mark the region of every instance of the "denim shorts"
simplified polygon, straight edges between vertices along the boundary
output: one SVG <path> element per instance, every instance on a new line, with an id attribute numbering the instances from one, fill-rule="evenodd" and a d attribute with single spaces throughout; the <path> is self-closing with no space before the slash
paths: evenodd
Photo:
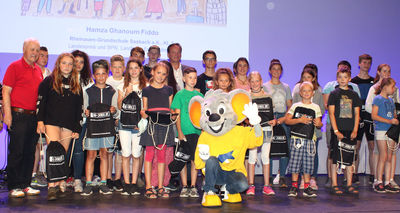
<path id="1" fill-rule="evenodd" d="M 114 146 L 114 136 L 110 136 L 112 137 L 93 138 L 86 138 L 86 140 L 84 142 L 84 149 L 87 150 L 100 150 L 100 148 L 110 148 Z"/>

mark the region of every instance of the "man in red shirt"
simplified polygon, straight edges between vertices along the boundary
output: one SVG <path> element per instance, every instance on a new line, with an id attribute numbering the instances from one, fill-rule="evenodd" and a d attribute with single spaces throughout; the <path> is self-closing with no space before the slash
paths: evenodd
<path id="1" fill-rule="evenodd" d="M 7 125 L 10 138 L 7 170 L 9 195 L 11 197 L 23 197 L 26 195 L 36 195 L 41 192 L 30 187 L 32 173 L 34 161 L 35 148 L 38 138 L 36 131 L 37 126 L 36 111 L 36 104 L 38 96 L 38 89 L 39 85 L 43 79 L 42 73 L 40 67 L 34 63 L 39 55 L 40 46 L 38 41 L 34 39 L 26 39 L 23 45 L 23 57 L 9 65 L 5 74 L 3 81 L 3 91 L 2 89 L 4 112 L 4 123 Z"/>

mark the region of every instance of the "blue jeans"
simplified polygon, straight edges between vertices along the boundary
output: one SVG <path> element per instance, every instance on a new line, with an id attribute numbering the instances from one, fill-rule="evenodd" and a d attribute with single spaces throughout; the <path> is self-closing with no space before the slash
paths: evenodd
<path id="1" fill-rule="evenodd" d="M 227 191 L 231 194 L 239 193 L 245 191 L 248 187 L 247 179 L 243 173 L 232 171 L 224 171 L 221 167 L 217 158 L 215 157 L 211 157 L 206 161 L 205 172 L 205 184 L 203 187 L 204 191 L 206 192 L 210 191 L 217 192 L 215 185 L 222 185 L 226 184 Z"/>
<path id="2" fill-rule="evenodd" d="M 286 175 L 287 165 L 288 167 L 289 158 L 287 157 L 281 157 L 279 160 L 279 166 L 280 176 L 282 177 Z M 290 132 L 290 128 L 285 124 L 283 123 L 281 124 L 285 131 L 287 140 L 287 143 L 289 151 L 290 153 L 290 137 L 291 139 Z M 274 115 L 275 118 L 278 119 L 285 116 L 285 113 L 279 113 L 275 112 Z M 273 160 L 271 157 L 270 162 L 270 174 L 272 174 L 273 167 L 272 160 Z M 289 155 L 290 157 L 290 154 Z"/>
<path id="3" fill-rule="evenodd" d="M 87 126 L 85 122 L 82 126 L 82 130 L 77 140 L 75 140 L 75 144 L 74 149 L 73 158 L 74 174 L 74 178 L 77 179 L 81 179 L 83 171 L 84 163 L 85 157 L 84 159 L 84 154 L 82 144 L 82 142 L 86 132 L 86 128 Z"/>

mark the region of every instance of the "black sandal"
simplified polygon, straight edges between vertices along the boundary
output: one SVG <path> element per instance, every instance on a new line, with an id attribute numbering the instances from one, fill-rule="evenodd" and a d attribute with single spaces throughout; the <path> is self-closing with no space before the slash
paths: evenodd
<path id="1" fill-rule="evenodd" d="M 145 194 L 144 194 L 146 198 L 153 199 L 157 198 L 157 194 L 155 190 L 152 188 L 148 188 L 147 190 L 146 188 Z"/>
<path id="2" fill-rule="evenodd" d="M 346 193 L 354 195 L 358 195 L 359 193 L 359 191 L 353 186 L 347 186 L 346 189 Z"/>
<path id="3" fill-rule="evenodd" d="M 337 195 L 342 195 L 343 193 L 342 189 L 341 191 L 340 188 L 337 186 L 332 186 L 331 191 L 332 194 Z"/>
<path id="4" fill-rule="evenodd" d="M 169 192 L 163 187 L 159 188 L 156 189 L 157 193 L 157 196 L 163 198 L 169 198 Z"/>

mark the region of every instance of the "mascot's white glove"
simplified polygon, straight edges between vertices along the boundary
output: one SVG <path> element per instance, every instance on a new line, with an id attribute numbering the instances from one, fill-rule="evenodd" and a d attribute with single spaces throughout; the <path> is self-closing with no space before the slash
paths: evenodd
<path id="1" fill-rule="evenodd" d="M 209 150 L 210 150 L 209 146 L 205 144 L 198 144 L 199 151 L 199 155 L 200 159 L 202 159 L 204 161 L 208 160 L 210 156 Z"/>
<path id="2" fill-rule="evenodd" d="M 242 113 L 248 118 L 251 125 L 255 126 L 261 122 L 261 118 L 258 114 L 258 108 L 256 103 L 249 102 L 249 103 L 244 106 L 244 111 Z"/>

